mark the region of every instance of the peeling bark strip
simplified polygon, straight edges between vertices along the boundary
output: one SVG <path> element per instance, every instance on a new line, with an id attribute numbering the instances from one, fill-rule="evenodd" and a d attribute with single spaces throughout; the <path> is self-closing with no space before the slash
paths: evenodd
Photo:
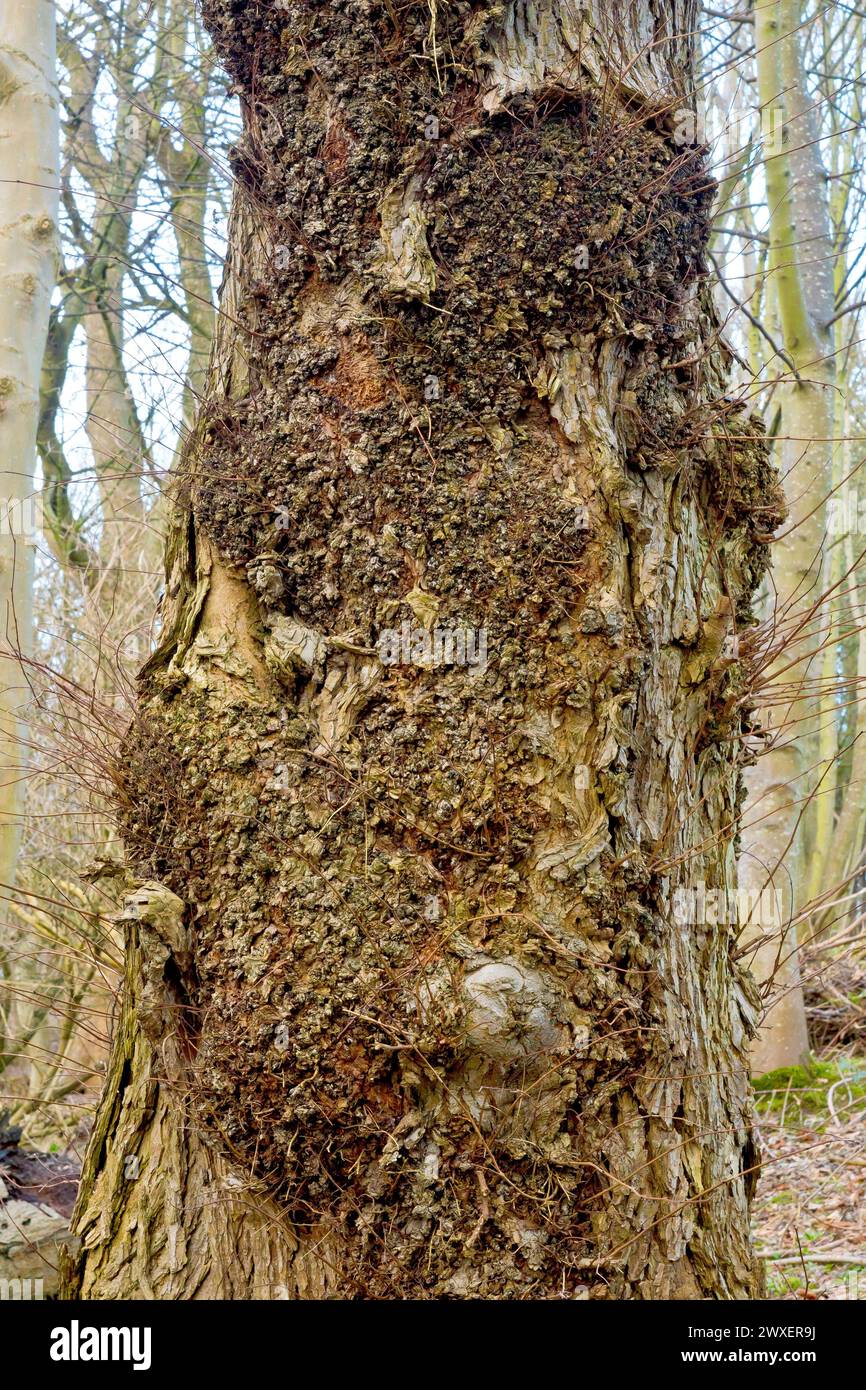
<path id="1" fill-rule="evenodd" d="M 205 0 L 205 15 L 245 104 L 231 255 L 209 393 L 183 473 L 170 552 L 165 642 L 143 673 L 139 720 L 125 747 L 121 797 L 130 862 L 145 883 L 131 929 L 124 1012 L 77 1215 L 83 1250 L 68 1287 L 87 1296 L 549 1298 L 749 1297 L 757 1286 L 747 1218 L 755 1167 L 745 1055 L 759 1000 L 732 958 L 731 928 L 676 922 L 676 888 L 733 889 L 744 670 L 726 655 L 726 636 L 749 626 L 751 595 L 767 564 L 758 537 L 778 521 L 778 491 L 757 426 L 724 400 L 724 357 L 701 276 L 711 190 L 701 150 L 675 145 L 672 114 L 691 101 L 691 5 L 406 5 Z M 485 666 L 382 664 L 376 640 L 405 623 L 486 631 Z M 122 1176 L 128 1153 L 147 1159 L 134 1182 Z"/>

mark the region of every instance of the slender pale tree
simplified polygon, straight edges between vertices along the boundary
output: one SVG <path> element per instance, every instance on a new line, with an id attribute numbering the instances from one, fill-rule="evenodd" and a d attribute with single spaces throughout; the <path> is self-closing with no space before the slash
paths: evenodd
<path id="1" fill-rule="evenodd" d="M 757 1160 L 751 1125 L 747 1051 L 760 1000 L 738 962 L 732 918 L 745 663 L 734 661 L 731 627 L 745 633 L 780 504 L 760 425 L 726 397 L 727 366 L 704 266 L 713 189 L 694 130 L 692 3 L 435 5 L 205 0 L 204 14 L 244 106 L 229 261 L 205 402 L 178 481 L 169 543 L 163 639 L 142 677 L 137 717 L 115 774 L 128 858 L 126 989 L 85 1168 L 66 1291 L 88 1298 L 468 1297 L 747 1298 L 758 1286 L 747 1226 Z"/>
<path id="2" fill-rule="evenodd" d="M 850 843 L 840 855 L 832 846 L 837 833 L 847 841 L 859 831 L 859 817 L 837 815 L 838 760 L 838 635 L 853 610 L 838 599 L 851 549 L 828 543 L 827 503 L 840 479 L 838 442 L 845 414 L 836 371 L 837 344 L 833 331 L 841 265 L 831 211 L 831 188 L 822 159 L 820 106 L 807 77 L 805 52 L 808 17 L 802 0 L 783 0 L 754 8 L 757 90 L 761 115 L 764 183 L 769 235 L 768 273 L 777 310 L 786 373 L 772 404 L 777 414 L 777 445 L 789 506 L 788 521 L 775 547 L 772 590 L 768 590 L 764 612 L 768 642 L 783 646 L 778 662 L 766 672 L 769 702 L 759 711 L 769 745 L 750 776 L 740 872 L 747 886 L 773 883 L 780 909 L 778 930 L 760 933 L 754 965 L 759 976 L 769 982 L 771 1007 L 753 1054 L 756 1070 L 767 1071 L 804 1060 L 809 1045 L 798 960 L 798 923 L 806 919 L 810 901 L 845 889 L 842 877 L 833 885 L 827 875 L 851 862 Z M 856 703 L 847 730 L 849 741 L 857 723 Z"/>
<path id="3" fill-rule="evenodd" d="M 716 128 L 726 127 L 717 147 L 721 172 L 712 254 L 726 326 L 743 352 L 741 390 L 764 410 L 782 469 L 791 513 L 774 546 L 774 573 L 761 606 L 768 646 L 785 648 L 763 671 L 764 702 L 756 714 L 766 736 L 766 752 L 749 779 L 752 798 L 743 822 L 744 883 L 774 883 L 782 919 L 776 931 L 756 930 L 758 972 L 764 979 L 769 1016 L 754 1058 L 760 1071 L 799 1062 L 808 1048 L 796 946 L 826 939 L 828 926 L 846 917 L 855 929 L 861 910 L 858 874 L 863 862 L 866 761 L 862 711 L 866 648 L 863 632 L 862 571 L 864 529 L 858 504 L 862 451 L 855 406 L 862 367 L 858 316 L 863 310 L 861 232 L 865 195 L 862 180 L 862 15 L 855 9 L 799 2 L 717 12 L 702 45 L 707 61 L 704 83 Z"/>
<path id="4" fill-rule="evenodd" d="M 27 737 L 26 714 L 30 687 L 17 655 L 31 656 L 33 557 L 39 529 L 35 474 L 40 370 L 57 267 L 58 233 L 58 103 L 55 72 L 55 16 L 53 0 L 34 0 L 27 4 L 4 5 L 0 18 L 0 623 L 0 884 L 6 893 L 14 883 L 21 832 Z"/>
<path id="5" fill-rule="evenodd" d="M 832 354 L 825 326 L 832 310 L 832 268 L 826 186 L 817 149 L 816 119 L 805 89 L 800 50 L 800 0 L 755 6 L 756 59 L 770 237 L 769 267 L 792 374 L 782 388 L 784 398 L 780 452 L 790 506 L 788 529 L 774 556 L 773 584 L 764 611 L 769 642 L 787 639 L 775 671 L 774 697 L 759 713 L 770 744 L 748 777 L 749 797 L 742 845 L 741 876 L 744 884 L 758 892 L 772 884 L 779 906 L 779 928 L 767 931 L 759 924 L 754 966 L 760 978 L 768 981 L 776 994 L 753 1052 L 758 1073 L 803 1060 L 809 1050 L 793 920 L 805 903 L 807 798 L 813 787 L 809 777 L 819 757 L 819 719 L 811 718 L 822 667 L 820 649 L 827 634 L 819 605 L 824 575 L 825 505 L 832 483 Z"/>

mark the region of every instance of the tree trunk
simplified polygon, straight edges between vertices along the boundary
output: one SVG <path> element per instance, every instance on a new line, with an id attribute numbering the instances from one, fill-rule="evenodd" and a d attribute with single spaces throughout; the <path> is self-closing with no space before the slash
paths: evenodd
<path id="1" fill-rule="evenodd" d="M 207 0 L 204 13 L 245 104 L 230 254 L 207 400 L 185 460 L 169 547 L 164 642 L 143 673 L 139 711 L 117 778 L 134 885 L 127 902 L 127 982 L 110 1072 L 87 1160 L 76 1225 L 83 1245 L 66 1287 L 82 1297 L 617 1298 L 750 1297 L 757 1286 L 747 1220 L 756 1167 L 746 1057 L 758 999 L 736 962 L 727 914 L 691 909 L 734 884 L 743 666 L 732 662 L 729 629 L 745 629 L 780 501 L 759 429 L 724 400 L 724 361 L 702 268 L 712 190 L 700 150 L 681 138 L 691 104 L 692 6 L 383 7 L 360 0 L 325 6 Z"/>
<path id="2" fill-rule="evenodd" d="M 0 653 L 0 891 L 7 892 L 14 883 L 21 832 L 27 739 L 22 709 L 31 694 L 17 655 L 32 655 L 32 596 L 34 547 L 39 541 L 40 520 L 35 492 L 36 433 L 41 362 L 47 336 L 50 300 L 56 277 L 58 184 L 58 109 L 55 72 L 55 25 L 53 0 L 33 0 L 27 5 L 4 5 L 0 18 L 0 187 L 3 196 L 0 217 Z"/>
<path id="3" fill-rule="evenodd" d="M 761 716 L 771 743 L 748 778 L 749 797 L 744 814 L 741 879 L 753 893 L 772 883 L 778 897 L 780 929 L 762 933 L 753 964 L 759 980 L 766 982 L 770 1009 L 752 1052 L 756 1074 L 803 1062 L 809 1043 L 797 951 L 797 930 L 791 924 L 813 896 L 836 885 L 823 881 L 832 842 L 836 776 L 835 691 L 836 646 L 831 640 L 830 603 L 821 599 L 833 581 L 826 549 L 826 500 L 831 490 L 834 425 L 834 352 L 829 323 L 834 311 L 833 252 L 826 175 L 821 165 L 815 106 L 807 89 L 800 49 L 801 15 L 796 0 L 782 0 L 780 4 L 755 7 L 759 91 L 765 129 L 781 129 L 783 140 L 770 146 L 765 163 L 773 272 L 785 347 L 797 375 L 781 388 L 781 464 L 791 508 L 783 539 L 776 545 L 772 590 L 766 594 L 765 617 L 789 643 L 770 673 L 772 700 Z M 829 643 L 830 671 L 821 649 Z"/>

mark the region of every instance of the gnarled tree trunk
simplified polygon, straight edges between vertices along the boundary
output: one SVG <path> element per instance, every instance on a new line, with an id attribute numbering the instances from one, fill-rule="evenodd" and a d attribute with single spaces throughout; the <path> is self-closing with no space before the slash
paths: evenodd
<path id="1" fill-rule="evenodd" d="M 208 398 L 178 486 L 162 645 L 146 669 L 118 783 L 133 884 L 124 1006 L 77 1211 L 82 1247 L 67 1289 L 84 1297 L 461 1297 L 742 1298 L 756 1290 L 747 1211 L 757 1163 L 750 1122 L 747 1050 L 758 998 L 735 962 L 734 932 L 710 912 L 673 910 L 734 886 L 743 664 L 735 664 L 726 638 L 747 625 L 779 499 L 758 428 L 724 399 L 724 358 L 701 273 L 712 187 L 699 149 L 681 139 L 691 105 L 691 4 L 447 6 L 206 1 L 205 14 L 245 104 L 231 250 Z"/>

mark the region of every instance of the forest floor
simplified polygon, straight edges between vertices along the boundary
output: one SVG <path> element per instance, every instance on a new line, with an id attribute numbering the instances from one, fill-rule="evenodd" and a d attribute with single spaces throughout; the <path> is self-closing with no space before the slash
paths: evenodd
<path id="1" fill-rule="evenodd" d="M 837 1300 L 866 1299 L 866 1060 L 847 1058 L 817 1063 L 810 1071 L 798 1067 L 759 1081 L 757 1093 L 763 1164 L 754 1211 L 754 1232 L 758 1250 L 765 1260 L 769 1298 Z"/>

